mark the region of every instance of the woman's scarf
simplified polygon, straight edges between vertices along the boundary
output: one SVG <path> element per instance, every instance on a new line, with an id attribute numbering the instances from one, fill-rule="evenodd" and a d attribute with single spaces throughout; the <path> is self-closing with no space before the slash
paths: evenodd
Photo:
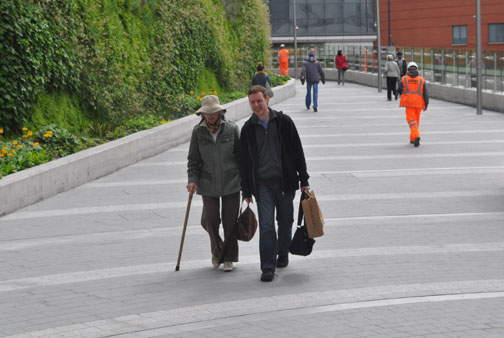
<path id="1" fill-rule="evenodd" d="M 210 130 L 211 133 L 214 134 L 217 132 L 220 126 L 221 122 L 221 118 L 220 118 L 213 124 L 211 124 L 205 119 L 206 124 Z"/>

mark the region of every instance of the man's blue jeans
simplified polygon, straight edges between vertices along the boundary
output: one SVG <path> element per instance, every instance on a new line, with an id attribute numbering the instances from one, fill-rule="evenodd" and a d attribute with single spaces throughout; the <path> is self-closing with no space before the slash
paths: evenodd
<path id="1" fill-rule="evenodd" d="M 287 256 L 289 252 L 289 248 L 292 236 L 293 214 L 293 200 L 295 195 L 295 191 L 283 193 L 279 184 L 270 186 L 259 184 L 256 197 L 258 209 L 259 223 L 259 243 L 261 266 L 261 271 L 270 270 L 275 271 L 277 255 L 283 256 Z M 275 227 L 275 208 L 277 212 L 278 230 L 278 239 Z"/>
<path id="2" fill-rule="evenodd" d="M 314 108 L 318 108 L 318 83 L 313 83 L 307 82 L 307 92 L 305 102 L 307 108 L 309 108 L 311 104 L 311 91 L 313 85 L 313 106 Z"/>

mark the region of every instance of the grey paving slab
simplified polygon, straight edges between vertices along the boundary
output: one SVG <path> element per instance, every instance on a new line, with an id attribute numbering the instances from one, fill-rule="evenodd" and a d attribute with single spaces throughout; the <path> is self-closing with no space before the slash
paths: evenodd
<path id="1" fill-rule="evenodd" d="M 208 238 L 200 226 L 201 198 L 195 197 L 192 205 L 180 272 L 174 271 L 187 198 L 185 187 L 187 143 L 77 188 L 0 218 L 0 337 L 403 337 L 504 337 L 504 234 L 504 115 L 487 111 L 479 117 L 473 108 L 434 99 L 421 119 L 422 145 L 418 148 L 410 147 L 404 111 L 373 88 L 349 84 L 343 87 L 329 82 L 320 88 L 319 113 L 304 109 L 304 87 L 298 86 L 297 96 L 274 106 L 292 116 L 298 127 L 305 149 L 311 185 L 316 192 L 326 221 L 325 236 L 318 239 L 313 254 L 307 257 L 292 257 L 289 267 L 278 271 L 274 283 L 260 283 L 259 278 L 258 237 L 240 245 L 240 260 L 232 274 L 211 268 Z"/>

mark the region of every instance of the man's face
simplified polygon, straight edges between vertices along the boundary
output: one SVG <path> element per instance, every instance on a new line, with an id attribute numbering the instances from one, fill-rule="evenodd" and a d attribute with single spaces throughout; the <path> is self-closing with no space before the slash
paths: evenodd
<path id="1" fill-rule="evenodd" d="M 259 93 L 255 93 L 248 96 L 250 105 L 253 112 L 260 120 L 265 121 L 269 119 L 269 111 L 268 107 L 269 101 L 269 97 L 265 98 L 262 92 L 257 92 Z"/>

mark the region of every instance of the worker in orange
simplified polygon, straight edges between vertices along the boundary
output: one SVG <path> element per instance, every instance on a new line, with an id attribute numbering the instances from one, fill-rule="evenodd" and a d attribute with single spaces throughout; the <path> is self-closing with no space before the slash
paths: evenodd
<path id="1" fill-rule="evenodd" d="M 288 69 L 289 55 L 289 51 L 285 46 L 284 44 L 280 44 L 280 49 L 278 53 L 278 57 L 280 68 L 280 74 L 288 76 Z"/>
<path id="2" fill-rule="evenodd" d="M 420 116 L 422 109 L 426 112 L 429 101 L 429 98 L 425 78 L 419 75 L 418 70 L 418 65 L 414 62 L 410 62 L 407 67 L 407 72 L 405 76 L 403 76 L 400 82 L 398 91 L 401 94 L 400 107 L 406 107 L 406 119 L 410 129 L 410 143 L 417 147 L 420 145 L 420 137 L 419 128 Z"/>

